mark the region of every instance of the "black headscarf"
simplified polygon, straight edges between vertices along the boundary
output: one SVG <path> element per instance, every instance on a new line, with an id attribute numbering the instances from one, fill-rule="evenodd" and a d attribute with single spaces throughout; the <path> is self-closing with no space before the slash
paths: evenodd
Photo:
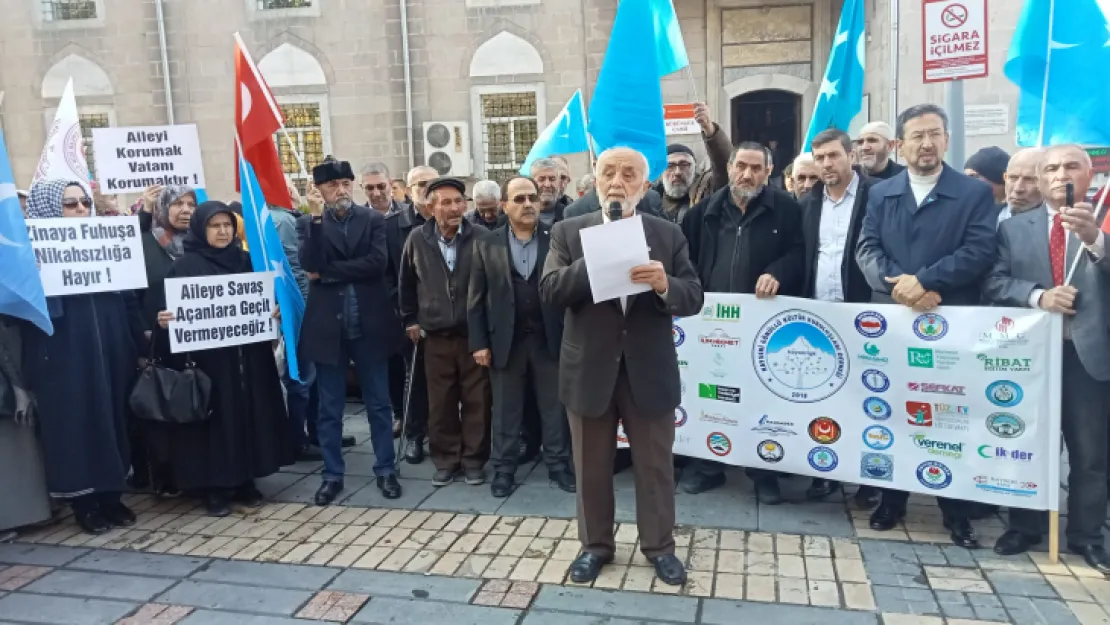
<path id="1" fill-rule="evenodd" d="M 210 245 L 207 240 L 206 231 L 208 222 L 215 216 L 222 213 L 231 217 L 233 228 L 237 230 L 237 222 L 231 208 L 222 202 L 210 201 L 201 204 L 194 212 L 189 223 L 188 233 L 184 241 L 184 255 L 175 261 L 172 274 L 176 277 L 188 277 L 252 272 L 249 254 L 242 250 L 237 232 L 233 232 L 231 244 L 223 248 L 217 248 Z"/>

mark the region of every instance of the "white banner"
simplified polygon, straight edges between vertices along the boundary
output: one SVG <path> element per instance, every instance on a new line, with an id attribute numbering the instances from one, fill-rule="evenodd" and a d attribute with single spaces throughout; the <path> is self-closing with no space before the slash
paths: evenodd
<path id="1" fill-rule="evenodd" d="M 146 271 L 137 216 L 113 217 L 31 219 L 26 220 L 29 237 L 38 263 L 45 294 L 51 296 L 143 289 L 147 287 Z"/>
<path id="2" fill-rule="evenodd" d="M 166 279 L 165 283 L 167 310 L 173 313 L 175 318 L 169 323 L 170 346 L 173 353 L 197 351 L 273 340 L 279 337 L 280 322 L 272 317 L 276 304 L 274 293 L 275 272 L 256 272 L 214 276 Z"/>
<path id="3" fill-rule="evenodd" d="M 675 320 L 674 338 L 681 369 L 683 399 L 676 413 L 675 453 L 732 464 L 1022 508 L 1058 509 L 1060 449 L 1060 385 L 1062 326 L 1059 316 L 1029 309 L 989 308 L 943 308 L 921 315 L 903 306 L 831 303 L 782 297 L 768 300 L 737 294 L 708 294 L 701 316 Z"/>
<path id="4" fill-rule="evenodd" d="M 110 128 L 93 129 L 93 147 L 101 191 L 106 194 L 127 193 L 140 193 L 147 187 L 153 185 L 186 185 L 197 189 L 206 187 L 196 124 L 170 126 Z"/>
<path id="5" fill-rule="evenodd" d="M 48 131 L 46 141 L 32 180 L 32 185 L 42 180 L 58 179 L 79 182 L 88 196 L 92 198 L 89 169 L 86 161 L 85 148 L 73 87 L 73 79 L 69 78 Z"/>

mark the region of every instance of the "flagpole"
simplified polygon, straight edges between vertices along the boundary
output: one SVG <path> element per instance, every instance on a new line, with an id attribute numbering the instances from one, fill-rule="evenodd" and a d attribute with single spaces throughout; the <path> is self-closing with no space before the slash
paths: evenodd
<path id="1" fill-rule="evenodd" d="M 685 68 L 687 72 L 694 95 L 694 102 L 702 102 L 698 93 L 695 79 L 690 64 L 688 63 Z"/>
<path id="2" fill-rule="evenodd" d="M 1053 40 L 1054 10 L 1055 0 L 1050 0 L 1049 9 L 1047 46 L 1044 79 L 1043 83 L 1039 130 L 1038 134 L 1037 147 L 1044 148 L 1046 115 L 1047 111 L 1047 101 L 1049 86 Z"/>
<path id="3" fill-rule="evenodd" d="M 591 172 L 596 168 L 596 158 L 592 139 L 589 135 L 587 130 L 587 141 Z M 583 122 L 584 128 L 588 128 L 587 110 L 584 101 L 584 97 L 579 90 L 579 101 Z"/>

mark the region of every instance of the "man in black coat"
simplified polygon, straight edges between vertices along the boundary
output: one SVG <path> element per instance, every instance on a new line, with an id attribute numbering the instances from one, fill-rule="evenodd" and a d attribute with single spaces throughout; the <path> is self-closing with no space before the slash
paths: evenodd
<path id="1" fill-rule="evenodd" d="M 420 228 L 432 216 L 427 203 L 426 186 L 438 176 L 438 172 L 429 166 L 419 166 L 409 171 L 408 178 L 412 202 L 404 205 L 397 211 L 386 216 L 386 233 L 390 264 L 389 273 L 392 300 L 400 314 L 399 280 L 401 259 L 404 246 L 412 231 Z M 404 456 L 406 461 L 412 464 L 418 464 L 424 461 L 424 444 L 427 432 L 428 408 L 423 353 L 418 342 L 414 345 L 405 344 L 401 348 L 405 378 L 401 397 L 393 396 L 395 415 L 398 401 L 403 414 L 406 390 L 408 405 L 408 417 L 404 434 L 406 441 Z"/>
<path id="2" fill-rule="evenodd" d="M 863 303 L 870 302 L 871 290 L 855 259 L 855 251 L 866 209 L 868 191 L 876 181 L 863 174 L 861 167 L 852 167 L 850 158 L 852 143 L 848 134 L 836 129 L 828 129 L 816 135 L 811 143 L 813 166 L 818 170 L 819 180 L 801 200 L 803 209 L 803 230 L 806 247 L 805 274 L 802 296 L 820 301 Z M 823 499 L 840 488 L 839 482 L 815 477 L 805 496 L 811 500 Z M 861 485 L 855 495 L 858 506 L 869 508 L 878 504 L 879 492 L 873 486 Z"/>
<path id="3" fill-rule="evenodd" d="M 729 163 L 729 186 L 718 191 L 688 211 L 681 226 L 690 246 L 690 256 L 706 292 L 729 293 L 753 293 L 760 297 L 772 297 L 776 295 L 800 295 L 803 289 L 805 248 L 801 224 L 801 208 L 789 193 L 769 186 L 767 182 L 771 167 L 770 153 L 756 142 L 743 142 L 734 150 Z M 693 477 L 684 487 L 687 492 L 695 494 L 717 488 L 725 483 L 724 464 L 700 459 Z M 749 469 L 748 474 L 755 482 L 758 498 L 765 504 L 780 504 L 782 499 L 776 474 L 760 469 Z"/>
<path id="4" fill-rule="evenodd" d="M 323 482 L 315 496 L 316 505 L 330 505 L 342 490 L 345 466 L 341 448 L 343 413 L 346 401 L 347 376 L 350 362 L 354 361 L 363 395 L 375 456 L 374 472 L 377 486 L 387 500 L 401 497 L 401 487 L 396 478 L 392 432 L 392 413 L 389 389 L 388 362 L 401 340 L 400 324 L 390 295 L 387 277 L 388 257 L 384 216 L 352 201 L 352 185 L 355 177 L 349 163 L 328 159 L 313 169 L 313 180 L 319 194 L 310 196 L 311 214 L 298 219 L 301 264 L 311 283 L 298 347 L 300 359 L 315 363 L 319 396 L 318 436 L 324 461 Z"/>
<path id="5" fill-rule="evenodd" d="M 526 389 L 530 380 L 538 409 L 544 457 L 550 477 L 563 491 L 575 492 L 575 477 L 570 471 L 565 412 L 558 396 L 558 351 L 561 340 L 562 322 L 559 311 L 542 304 L 539 297 L 540 276 L 549 248 L 550 230 L 539 223 L 539 191 L 535 182 L 523 175 L 508 179 L 503 188 L 502 203 L 510 224 L 495 229 L 490 236 L 475 242 L 468 298 L 468 325 L 470 349 L 479 364 L 489 368 L 493 393 L 492 459 L 496 473 L 490 489 L 494 497 L 503 498 L 511 494 L 520 453 L 519 439 L 525 411 Z"/>

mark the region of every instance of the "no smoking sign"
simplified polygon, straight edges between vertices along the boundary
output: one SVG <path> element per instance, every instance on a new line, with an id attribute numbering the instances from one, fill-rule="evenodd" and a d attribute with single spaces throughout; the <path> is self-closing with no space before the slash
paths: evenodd
<path id="1" fill-rule="evenodd" d="M 937 82 L 984 77 L 988 74 L 987 0 L 922 0 L 923 8 L 923 83 Z"/>

